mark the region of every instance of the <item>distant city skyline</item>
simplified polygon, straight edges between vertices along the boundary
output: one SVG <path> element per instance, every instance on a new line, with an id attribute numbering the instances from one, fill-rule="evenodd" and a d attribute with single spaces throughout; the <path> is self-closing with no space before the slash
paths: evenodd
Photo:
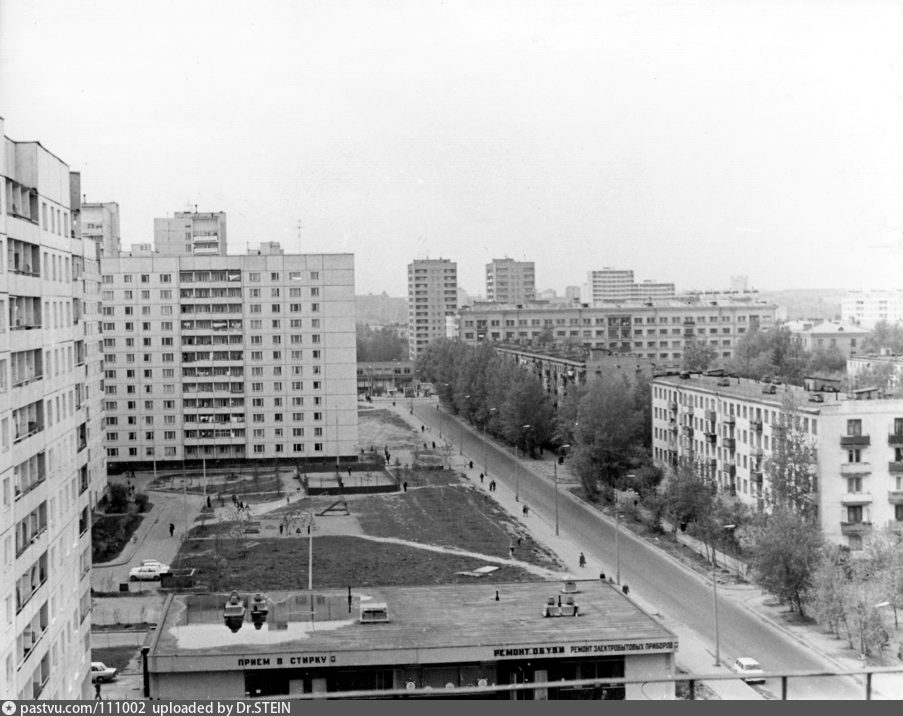
<path id="1" fill-rule="evenodd" d="M 459 266 L 459 284 L 470 294 L 485 293 L 484 265 L 501 256 L 535 262 L 537 290 L 584 284 L 587 270 L 608 266 L 633 269 L 638 279 L 674 282 L 678 291 L 728 288 L 731 276 L 745 274 L 755 289 L 898 287 L 903 266 L 903 54 L 901 11 L 897 0 L 842 0 L 835 2 L 616 2 L 343 0 L 332 3 L 269 1 L 255 8 L 227 0 L 75 3 L 8 1 L 0 25 L 0 108 L 8 136 L 18 140 L 39 139 L 82 175 L 82 190 L 89 202 L 119 202 L 123 248 L 153 241 L 153 219 L 190 209 L 228 214 L 230 254 L 275 240 L 289 253 L 347 252 L 355 255 L 357 293 L 406 294 L 406 265 L 416 259 L 448 258 Z"/>

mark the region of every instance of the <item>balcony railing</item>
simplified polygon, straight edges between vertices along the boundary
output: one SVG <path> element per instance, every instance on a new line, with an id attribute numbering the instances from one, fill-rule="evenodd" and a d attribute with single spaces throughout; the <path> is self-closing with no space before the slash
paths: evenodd
<path id="1" fill-rule="evenodd" d="M 870 445 L 870 436 L 866 434 L 867 435 L 849 435 L 841 436 L 840 441 L 841 447 L 858 447 Z"/>
<path id="2" fill-rule="evenodd" d="M 865 521 L 861 521 L 859 522 L 841 522 L 840 525 L 842 534 L 847 535 L 860 535 L 871 531 L 872 523 Z"/>
<path id="3" fill-rule="evenodd" d="M 870 493 L 864 492 L 860 492 L 858 493 L 845 493 L 841 495 L 841 504 L 846 505 L 862 505 L 872 503 L 872 497 Z"/>
<path id="4" fill-rule="evenodd" d="M 888 502 L 891 504 L 903 504 L 903 489 L 898 490 L 894 489 L 888 491 Z"/>
<path id="5" fill-rule="evenodd" d="M 706 410 L 705 413 L 705 419 L 708 421 L 714 422 L 716 419 L 716 415 L 715 411 L 711 410 Z"/>
<path id="6" fill-rule="evenodd" d="M 903 473 L 903 461 L 892 461 L 888 463 L 888 469 L 890 473 Z"/>
<path id="7" fill-rule="evenodd" d="M 726 425 L 734 425 L 735 423 L 735 416 L 733 415 L 725 415 L 722 422 Z"/>
<path id="8" fill-rule="evenodd" d="M 736 439 L 732 437 L 727 437 L 723 439 L 724 447 L 733 452 L 736 448 Z"/>
<path id="9" fill-rule="evenodd" d="M 870 474 L 872 470 L 869 462 L 844 462 L 840 464 L 840 472 L 842 476 L 866 475 Z"/>
<path id="10" fill-rule="evenodd" d="M 763 425 L 762 420 L 750 420 L 750 428 L 757 433 L 761 433 L 763 429 Z"/>
<path id="11" fill-rule="evenodd" d="M 892 433 L 888 435 L 888 446 L 903 446 L 903 433 Z"/>

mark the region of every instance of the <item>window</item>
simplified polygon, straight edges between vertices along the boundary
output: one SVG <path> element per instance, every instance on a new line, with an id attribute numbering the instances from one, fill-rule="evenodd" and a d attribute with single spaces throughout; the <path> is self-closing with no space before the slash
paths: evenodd
<path id="1" fill-rule="evenodd" d="M 860 419 L 848 419 L 847 422 L 847 436 L 861 436 L 861 431 L 862 427 Z"/>
<path id="2" fill-rule="evenodd" d="M 862 492 L 862 477 L 856 477 L 854 478 L 847 478 L 847 492 L 853 494 L 857 494 Z"/>
<path id="3" fill-rule="evenodd" d="M 863 507 L 859 505 L 847 507 L 847 522 L 851 524 L 858 524 L 863 522 Z"/>
<path id="4" fill-rule="evenodd" d="M 848 463 L 857 463 L 861 462 L 861 449 L 851 449 L 847 451 L 848 453 Z"/>

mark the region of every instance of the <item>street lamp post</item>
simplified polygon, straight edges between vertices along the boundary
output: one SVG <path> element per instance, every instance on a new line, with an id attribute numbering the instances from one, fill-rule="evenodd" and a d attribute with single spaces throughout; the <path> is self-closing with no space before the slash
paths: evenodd
<path id="1" fill-rule="evenodd" d="M 559 534 L 559 494 L 557 472 L 558 459 L 556 455 L 556 459 L 553 463 L 554 476 L 555 494 L 555 533 L 557 537 Z M 563 451 L 570 447 L 570 443 L 560 447 L 558 451 Z"/>
<path id="2" fill-rule="evenodd" d="M 515 441 L 514 449 L 515 463 L 515 475 L 516 493 L 515 498 L 519 503 L 519 474 L 517 454 L 517 442 Z M 531 424 L 527 424 L 522 426 L 522 430 L 527 430 L 531 428 Z"/>
<path id="3" fill-rule="evenodd" d="M 489 408 L 490 417 L 489 415 L 484 423 L 482 433 L 483 431 L 484 455 L 484 473 L 488 478 L 488 443 L 486 435 L 486 430 L 489 420 L 491 417 L 491 413 L 495 412 L 497 408 Z"/>
<path id="4" fill-rule="evenodd" d="M 715 642 L 715 666 L 720 666 L 720 641 L 719 628 L 718 610 L 717 579 L 716 570 L 717 562 L 715 555 L 714 547 L 713 545 L 712 562 L 712 573 L 714 616 Z M 733 529 L 737 526 L 733 524 L 722 525 L 722 529 L 727 530 Z"/>

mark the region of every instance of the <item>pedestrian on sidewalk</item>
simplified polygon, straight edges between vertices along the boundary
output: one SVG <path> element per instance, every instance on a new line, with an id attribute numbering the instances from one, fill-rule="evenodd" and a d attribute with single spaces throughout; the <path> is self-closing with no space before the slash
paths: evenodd
<path id="1" fill-rule="evenodd" d="M 172 523 L 170 523 L 169 526 L 169 532 L 171 537 L 174 535 L 175 525 Z"/>
<path id="2" fill-rule="evenodd" d="M 585 556 L 583 552 L 581 552 L 579 556 L 579 566 L 583 569 L 586 565 L 586 560 Z"/>
<path id="3" fill-rule="evenodd" d="M 482 485 L 484 481 L 484 473 L 481 472 L 479 478 L 480 476 L 480 481 Z"/>
<path id="4" fill-rule="evenodd" d="M 527 505 L 525 503 L 522 508 L 523 516 L 527 516 L 529 512 L 529 509 Z"/>
<path id="5" fill-rule="evenodd" d="M 95 700 L 104 700 L 102 699 L 101 690 L 102 686 L 100 681 L 99 680 L 95 682 Z"/>
<path id="6" fill-rule="evenodd" d="M 599 577 L 601 582 L 602 580 L 603 584 L 606 580 L 606 576 L 604 572 L 605 571 L 601 571 Z"/>
<path id="7" fill-rule="evenodd" d="M 513 543 L 509 545 L 509 557 L 513 559 L 514 553 L 514 548 L 515 550 Z"/>
<path id="8" fill-rule="evenodd" d="M 404 493 L 405 492 L 407 492 L 408 485 L 407 481 L 404 481 L 402 484 Z"/>
<path id="9" fill-rule="evenodd" d="M 469 468 L 472 469 L 473 469 L 473 460 L 469 461 Z"/>

